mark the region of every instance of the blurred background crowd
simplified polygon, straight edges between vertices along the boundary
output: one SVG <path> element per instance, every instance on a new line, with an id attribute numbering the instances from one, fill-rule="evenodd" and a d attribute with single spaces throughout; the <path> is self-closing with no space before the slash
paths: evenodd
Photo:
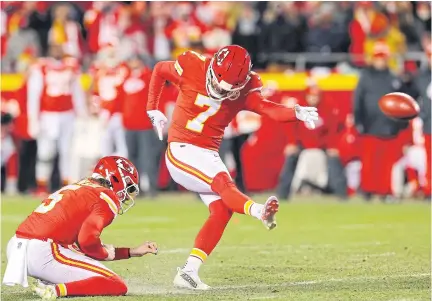
<path id="1" fill-rule="evenodd" d="M 26 193 L 45 194 L 64 183 L 76 180 L 85 175 L 93 162 L 102 155 L 115 154 L 131 157 L 143 176 L 141 187 L 144 193 L 155 197 L 160 190 L 182 190 L 170 180 L 163 162 L 165 143 L 157 141 L 145 112 L 148 85 L 152 68 L 157 61 L 172 59 L 189 49 L 211 56 L 219 48 L 232 43 L 241 45 L 250 51 L 255 70 L 261 73 L 265 86 L 263 93 L 271 100 L 291 105 L 298 103 L 317 106 L 322 114 L 316 130 L 310 130 L 297 123 L 281 125 L 246 112 L 241 112 L 226 131 L 221 154 L 241 189 L 251 191 L 276 190 L 281 198 L 288 199 L 292 193 L 330 193 L 344 199 L 359 192 L 367 199 L 377 194 L 385 200 L 413 196 L 430 196 L 430 50 L 431 2 L 359 1 L 257 2 L 213 2 L 209 1 L 141 2 L 123 1 L 35 2 L 1 1 L 2 141 L 2 191 L 9 193 Z M 384 117 L 377 107 L 378 99 L 385 94 L 396 91 L 408 93 L 421 104 L 421 116 L 410 122 L 397 122 Z M 178 92 L 170 85 L 164 92 L 162 110 L 170 117 Z"/>

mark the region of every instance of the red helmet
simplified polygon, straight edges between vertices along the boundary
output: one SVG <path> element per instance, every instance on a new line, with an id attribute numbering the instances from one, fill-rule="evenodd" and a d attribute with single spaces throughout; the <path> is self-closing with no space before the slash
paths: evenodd
<path id="1" fill-rule="evenodd" d="M 134 198 L 139 194 L 139 175 L 137 169 L 128 159 L 118 156 L 106 156 L 99 160 L 93 171 L 92 178 L 103 178 L 109 181 L 110 185 L 110 189 L 114 191 L 121 205 L 121 214 L 130 209 L 134 204 Z"/>
<path id="2" fill-rule="evenodd" d="M 206 79 L 206 88 L 209 96 L 217 100 L 223 100 L 227 98 L 234 100 L 234 99 L 238 98 L 241 89 L 243 89 L 250 79 L 250 74 L 252 65 L 250 56 L 247 50 L 237 45 L 231 45 L 222 48 L 214 55 L 207 70 Z"/>

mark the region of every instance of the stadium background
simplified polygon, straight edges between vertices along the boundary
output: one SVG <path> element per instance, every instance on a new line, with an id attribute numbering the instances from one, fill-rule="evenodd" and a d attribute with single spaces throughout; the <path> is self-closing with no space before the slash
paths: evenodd
<path id="1" fill-rule="evenodd" d="M 378 44 L 384 44 L 390 50 L 390 69 L 401 78 L 409 78 L 428 63 L 423 50 L 429 42 L 430 18 L 430 4 L 426 2 L 288 2 L 284 3 L 260 2 L 235 3 L 225 2 L 180 2 L 176 3 L 148 2 L 92 2 L 88 1 L 57 5 L 46 2 L 26 2 L 4 1 L 2 5 L 2 110 L 15 115 L 15 127 L 12 132 L 17 151 L 20 152 L 20 141 L 28 139 L 19 124 L 25 123 L 25 114 L 11 111 L 15 99 L 22 109 L 25 105 L 25 73 L 38 57 L 46 55 L 50 43 L 62 44 L 69 54 L 79 60 L 84 74 L 81 80 L 84 87 L 88 89 L 91 76 L 87 73 L 98 52 L 107 44 L 116 44 L 121 61 L 137 53 L 150 68 L 158 60 L 171 59 L 186 50 L 191 49 L 210 55 L 218 48 L 230 43 L 236 43 L 246 47 L 251 53 L 255 68 L 262 76 L 269 99 L 292 105 L 293 97 L 300 101 L 304 98 L 312 81 L 321 91 L 322 103 L 337 109 L 340 127 L 336 139 L 343 139 L 346 130 L 345 123 L 347 115 L 352 113 L 352 100 L 361 69 L 368 65 L 372 59 L 374 48 Z M 233 124 L 237 136 L 247 134 L 249 139 L 241 146 L 241 159 L 246 190 L 259 192 L 276 188 L 284 161 L 284 149 L 289 138 L 284 127 L 264 118 L 260 119 L 252 115 L 240 115 Z M 6 163 L 9 179 L 18 175 L 17 155 L 13 155 Z M 162 161 L 158 188 L 165 189 L 169 184 L 169 176 Z M 67 8 L 66 19 L 55 12 L 59 5 Z M 35 188 L 32 179 L 28 185 L 23 185 L 22 192 L 28 192 Z M 77 30 L 77 39 L 70 39 L 65 32 Z M 227 163 L 235 176 L 235 165 L 230 159 Z M 341 158 L 342 162 L 351 160 L 354 154 L 347 154 L 347 159 Z M 108 30 L 101 30 L 104 26 L 112 31 L 107 36 L 101 36 Z M 165 106 L 167 112 L 172 105 L 172 101 Z"/>

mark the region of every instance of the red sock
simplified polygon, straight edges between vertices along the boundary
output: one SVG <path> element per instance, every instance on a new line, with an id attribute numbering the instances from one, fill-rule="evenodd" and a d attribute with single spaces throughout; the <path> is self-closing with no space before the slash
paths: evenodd
<path id="1" fill-rule="evenodd" d="M 210 215 L 205 223 L 202 227 L 195 240 L 194 249 L 198 249 L 202 251 L 207 255 L 211 253 L 218 243 L 227 225 L 233 214 L 231 210 L 226 207 L 222 200 L 218 200 L 211 203 L 209 207 Z"/>
<path id="2" fill-rule="evenodd" d="M 59 297 L 68 296 L 121 296 L 127 294 L 127 287 L 123 280 L 119 276 L 107 277 L 98 276 L 82 280 L 63 284 L 57 284 L 55 288 L 56 288 L 56 292 Z"/>
<path id="3" fill-rule="evenodd" d="M 254 202 L 247 196 L 238 190 L 228 174 L 223 171 L 215 176 L 211 185 L 212 190 L 217 193 L 221 196 L 222 200 L 228 208 L 237 213 L 250 215 L 250 209 Z"/>
<path id="4" fill-rule="evenodd" d="M 222 200 L 218 200 L 211 203 L 209 207 L 210 215 L 198 234 L 195 240 L 194 248 L 192 250 L 183 268 L 188 271 L 198 271 L 202 263 L 204 262 L 214 249 L 220 240 L 227 225 L 233 214 L 231 210 L 226 206 Z"/>

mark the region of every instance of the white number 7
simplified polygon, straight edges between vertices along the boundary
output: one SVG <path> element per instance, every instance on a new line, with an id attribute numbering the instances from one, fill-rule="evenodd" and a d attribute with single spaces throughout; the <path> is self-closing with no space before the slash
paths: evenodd
<path id="1" fill-rule="evenodd" d="M 214 115 L 218 112 L 220 108 L 222 103 L 213 100 L 208 97 L 198 94 L 194 104 L 202 108 L 202 107 L 206 106 L 210 107 L 205 111 L 200 113 L 193 119 L 188 121 L 186 125 L 186 128 L 192 131 L 200 133 L 202 132 L 204 125 L 204 124 L 208 119 L 210 117 Z"/>

